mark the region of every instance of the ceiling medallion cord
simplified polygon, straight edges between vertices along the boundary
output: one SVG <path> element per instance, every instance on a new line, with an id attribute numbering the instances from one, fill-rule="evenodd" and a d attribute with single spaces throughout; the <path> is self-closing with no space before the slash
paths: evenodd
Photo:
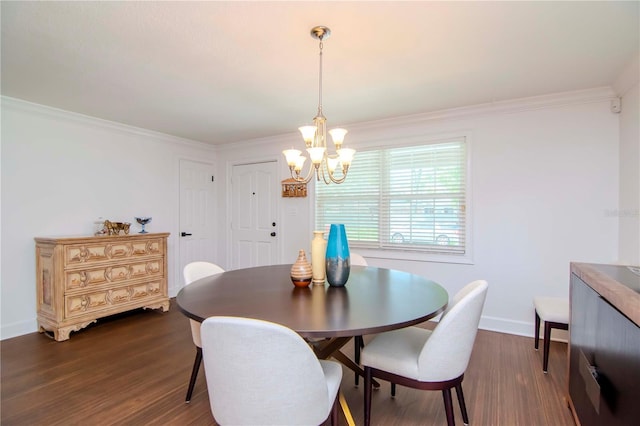
<path id="1" fill-rule="evenodd" d="M 353 159 L 356 150 L 341 147 L 347 130 L 340 128 L 329 130 L 336 150 L 336 154 L 328 154 L 326 146 L 327 134 L 325 118 L 322 111 L 322 70 L 323 40 L 330 36 L 331 32 L 329 28 L 322 26 L 318 26 L 311 29 L 311 36 L 319 41 L 319 96 L 317 116 L 313 120 L 313 125 L 300 127 L 299 129 L 302 135 L 312 163 L 305 178 L 301 173 L 306 157 L 301 155 L 301 151 L 294 148 L 283 151 L 293 179 L 297 181 L 306 183 L 310 181 L 315 173 L 316 181 L 320 181 L 320 175 L 325 184 L 335 183 L 339 184 L 345 181 L 349 167 Z M 333 175 L 339 163 L 342 175 L 338 177 Z"/>

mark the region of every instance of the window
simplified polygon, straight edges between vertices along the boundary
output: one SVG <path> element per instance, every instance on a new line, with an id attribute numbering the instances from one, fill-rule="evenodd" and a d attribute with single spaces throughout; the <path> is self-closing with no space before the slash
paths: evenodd
<path id="1" fill-rule="evenodd" d="M 315 199 L 316 229 L 328 230 L 331 223 L 345 223 L 350 246 L 374 249 L 424 252 L 436 254 L 467 255 L 467 184 L 466 138 L 457 138 L 452 140 L 441 140 L 420 145 L 362 151 L 358 152 L 345 182 L 339 185 L 316 185 Z"/>

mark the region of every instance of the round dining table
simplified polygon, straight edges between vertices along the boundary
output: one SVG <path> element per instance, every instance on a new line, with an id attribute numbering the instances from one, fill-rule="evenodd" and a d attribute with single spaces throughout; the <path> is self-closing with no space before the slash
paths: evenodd
<path id="1" fill-rule="evenodd" d="M 228 271 L 200 279 L 182 288 L 176 298 L 177 306 L 187 317 L 200 322 L 211 316 L 228 316 L 254 318 L 284 325 L 308 340 L 319 359 L 334 358 L 362 377 L 364 370 L 339 350 L 353 337 L 383 332 L 415 325 L 434 317 L 444 311 L 448 302 L 448 294 L 442 286 L 422 276 L 395 270 L 366 266 L 351 266 L 349 278 L 344 287 L 312 284 L 308 287 L 294 287 L 290 277 L 291 264 L 254 267 Z M 348 425 L 354 425 L 353 419 L 341 392 L 340 403 Z"/>
<path id="2" fill-rule="evenodd" d="M 418 324 L 436 316 L 446 308 L 448 301 L 448 294 L 442 286 L 422 276 L 395 270 L 366 266 L 352 266 L 346 286 L 338 287 L 312 284 L 308 287 L 295 287 L 290 278 L 291 265 L 270 265 L 229 271 L 200 279 L 181 289 L 176 298 L 179 309 L 188 317 L 200 322 L 211 316 L 230 316 L 254 318 L 278 323 L 294 330 L 305 338 L 336 338 L 379 333 Z"/>

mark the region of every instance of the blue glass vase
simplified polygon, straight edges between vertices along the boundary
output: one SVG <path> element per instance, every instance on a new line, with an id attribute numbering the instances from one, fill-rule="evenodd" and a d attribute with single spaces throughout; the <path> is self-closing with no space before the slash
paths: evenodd
<path id="1" fill-rule="evenodd" d="M 326 259 L 326 278 L 330 286 L 337 287 L 341 287 L 345 285 L 349 277 L 350 271 L 350 255 L 345 228 L 343 224 L 331 224 L 327 242 Z"/>

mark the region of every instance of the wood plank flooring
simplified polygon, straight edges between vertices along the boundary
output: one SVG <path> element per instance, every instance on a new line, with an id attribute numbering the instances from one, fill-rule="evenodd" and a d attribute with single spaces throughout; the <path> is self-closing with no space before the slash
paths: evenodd
<path id="1" fill-rule="evenodd" d="M 166 313 L 142 310 L 101 320 L 83 331 L 73 333 L 68 341 L 56 342 L 42 334 L 34 333 L 0 342 L 1 376 L 1 411 L 0 422 L 3 426 L 80 425 L 216 425 L 209 408 L 204 372 L 201 368 L 190 405 L 184 399 L 195 353 L 188 321 L 179 311 L 173 299 L 171 309 Z M 548 375 L 542 373 L 542 352 L 533 350 L 533 339 L 480 330 L 463 384 L 471 425 L 574 425 L 564 397 L 566 386 L 566 344 L 553 342 L 551 346 Z M 441 393 L 418 391 L 398 386 L 396 398 L 390 398 L 389 384 L 383 383 L 381 389 L 373 393 L 372 425 L 446 425 Z M 363 424 L 363 387 L 354 387 L 353 374 L 345 368 L 342 389 L 357 425 Z M 454 396 L 456 423 L 462 425 L 462 419 Z M 353 345 L 350 341 L 344 349 L 350 357 Z"/>

